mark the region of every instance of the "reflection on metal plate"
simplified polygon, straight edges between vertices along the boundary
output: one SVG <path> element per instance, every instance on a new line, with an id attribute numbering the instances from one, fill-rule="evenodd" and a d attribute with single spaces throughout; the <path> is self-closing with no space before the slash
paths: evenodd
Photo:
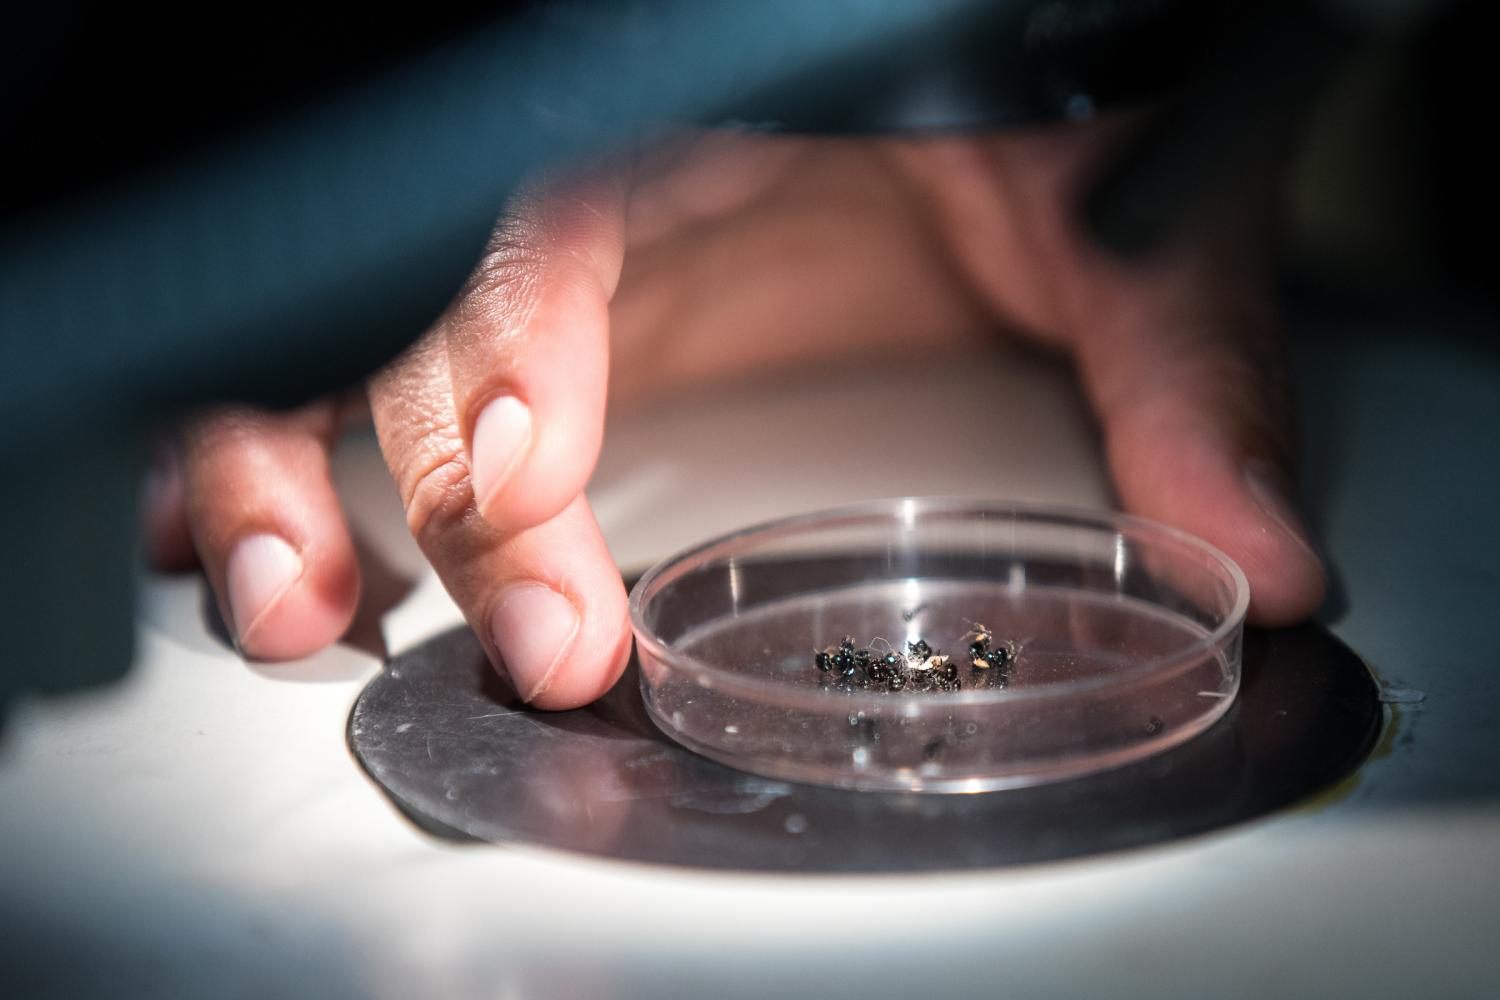
<path id="1" fill-rule="evenodd" d="M 1379 733 L 1382 715 L 1376 685 L 1358 657 L 1321 628 L 1307 627 L 1246 633 L 1243 684 L 1238 702 L 1217 725 L 1183 746 L 1130 766 L 1063 783 L 984 794 L 938 795 L 853 792 L 766 780 L 705 760 L 674 744 L 651 724 L 641 703 L 634 662 L 615 689 L 593 706 L 569 712 L 545 713 L 527 709 L 494 671 L 468 628 L 454 629 L 394 659 L 358 698 L 350 723 L 350 745 L 369 773 L 416 822 L 441 836 L 496 842 L 518 842 L 626 860 L 727 869 L 779 871 L 910 871 L 1004 866 L 1060 859 L 1163 842 L 1235 824 L 1293 804 L 1349 775 L 1365 758 Z"/>

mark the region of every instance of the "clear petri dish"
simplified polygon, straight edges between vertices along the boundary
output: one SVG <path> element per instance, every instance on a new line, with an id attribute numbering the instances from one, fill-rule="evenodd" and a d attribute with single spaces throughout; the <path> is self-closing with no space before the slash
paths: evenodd
<path id="1" fill-rule="evenodd" d="M 629 598 L 645 704 L 654 722 L 674 740 L 709 758 L 763 776 L 859 789 L 952 792 L 988 791 L 1063 779 L 1123 765 L 1191 739 L 1228 711 L 1239 689 L 1242 627 L 1250 593 L 1243 572 L 1219 550 L 1178 530 L 1125 515 L 952 498 L 904 498 L 786 518 L 730 534 L 664 560 L 641 578 Z M 816 654 L 849 636 L 858 648 L 900 657 L 885 673 L 840 665 L 821 670 Z M 982 629 L 1005 655 L 976 666 L 971 648 Z M 949 657 L 947 663 L 926 658 L 918 641 Z M 935 683 L 934 668 L 950 679 Z"/>

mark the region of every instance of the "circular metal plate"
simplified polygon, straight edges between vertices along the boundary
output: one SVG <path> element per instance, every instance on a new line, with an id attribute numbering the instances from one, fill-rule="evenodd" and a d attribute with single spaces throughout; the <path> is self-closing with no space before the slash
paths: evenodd
<path id="1" fill-rule="evenodd" d="M 1377 686 L 1359 658 L 1320 627 L 1246 632 L 1241 693 L 1233 709 L 1211 729 L 1185 745 L 1127 767 L 1057 784 L 974 795 L 851 792 L 761 779 L 700 758 L 662 736 L 645 715 L 634 662 L 612 692 L 591 707 L 548 714 L 527 708 L 491 667 L 469 629 L 457 627 L 393 659 L 360 695 L 350 719 L 351 748 L 370 774 L 414 820 L 439 835 L 496 842 L 520 842 L 628 860 L 729 869 L 780 871 L 906 871 L 1004 866 L 1052 860 L 1160 843 L 1249 820 L 1297 802 L 1351 774 L 1373 747 L 1383 721 Z"/>

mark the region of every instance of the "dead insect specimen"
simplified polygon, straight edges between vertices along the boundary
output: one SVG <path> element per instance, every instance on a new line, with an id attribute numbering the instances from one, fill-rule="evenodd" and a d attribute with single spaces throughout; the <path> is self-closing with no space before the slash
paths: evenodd
<path id="1" fill-rule="evenodd" d="M 819 663 L 826 662 L 828 670 L 845 677 L 852 675 L 857 667 L 856 654 L 853 637 L 846 635 L 837 646 L 826 647 L 821 653 Z"/>
<path id="2" fill-rule="evenodd" d="M 893 649 L 890 643 L 878 637 L 867 646 L 858 647 L 853 636 L 845 635 L 838 643 L 813 652 L 814 664 L 823 676 L 819 686 L 832 687 L 844 692 L 871 691 L 882 693 L 913 692 L 918 693 L 959 691 L 967 685 L 979 689 L 1006 688 L 1018 647 L 1014 642 L 996 642 L 991 630 L 985 625 L 970 621 L 971 630 L 959 640 L 968 643 L 968 662 L 972 669 L 965 680 L 960 675 L 959 663 L 921 638 L 908 641 L 904 650 Z"/>
<path id="3" fill-rule="evenodd" d="M 993 634 L 987 625 L 967 619 L 963 619 L 972 627 L 961 637 L 960 641 L 971 642 L 971 648 L 978 646 L 987 648 L 993 641 Z"/>
<path id="4" fill-rule="evenodd" d="M 889 652 L 884 655 L 874 658 L 866 669 L 870 681 L 877 685 L 884 685 L 888 686 L 893 679 L 899 676 L 903 665 L 903 658 L 893 652 Z"/>
<path id="5" fill-rule="evenodd" d="M 982 623 L 970 622 L 971 630 L 961 638 L 970 642 L 969 647 L 970 662 L 974 668 L 986 670 L 991 669 L 1005 670 L 1013 662 L 1015 653 L 1015 644 L 1009 641 L 995 645 L 992 631 Z"/>

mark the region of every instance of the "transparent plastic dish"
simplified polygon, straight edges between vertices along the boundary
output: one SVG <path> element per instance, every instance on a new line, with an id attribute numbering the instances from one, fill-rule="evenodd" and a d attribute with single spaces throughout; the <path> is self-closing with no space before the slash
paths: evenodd
<path id="1" fill-rule="evenodd" d="M 1126 764 L 1181 743 L 1208 728 L 1228 710 L 1237 694 L 1248 586 L 1242 571 L 1221 552 L 1183 532 L 1129 516 L 1060 508 L 944 498 L 905 498 L 788 518 L 738 531 L 667 559 L 642 576 L 629 598 L 645 704 L 656 725 L 682 745 L 711 759 L 761 776 L 859 789 L 952 792 L 987 791 L 1064 779 Z M 837 670 L 820 670 L 816 655 L 848 636 L 859 646 L 905 654 L 918 639 L 947 654 L 958 671 L 957 690 L 864 689 Z M 1004 675 L 973 665 L 970 648 L 981 625 L 1008 654 Z"/>

